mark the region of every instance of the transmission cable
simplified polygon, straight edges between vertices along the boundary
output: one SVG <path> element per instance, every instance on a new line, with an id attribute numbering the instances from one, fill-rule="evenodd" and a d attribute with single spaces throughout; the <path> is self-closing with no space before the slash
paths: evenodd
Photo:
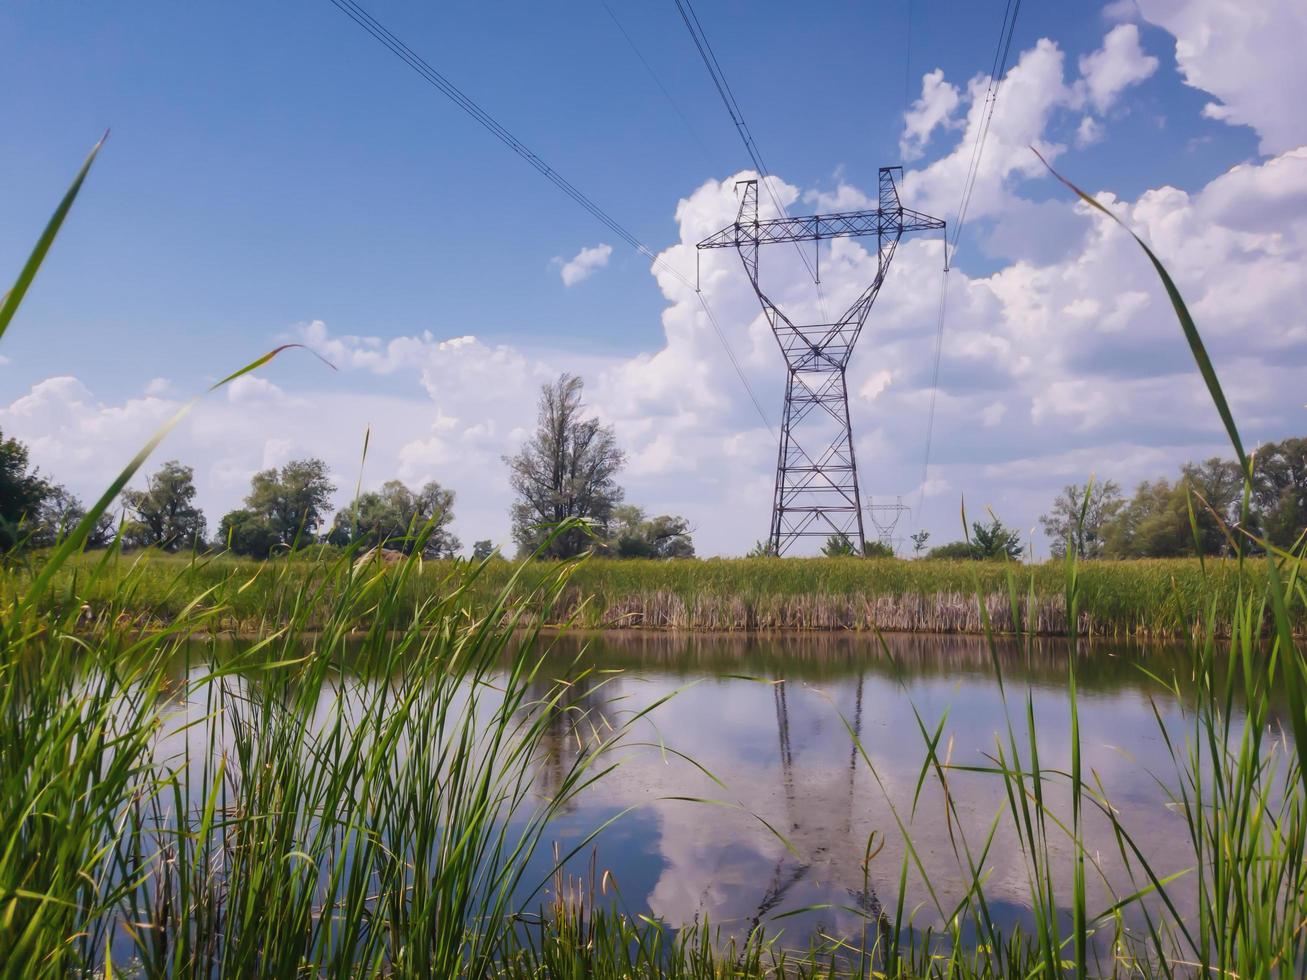
<path id="1" fill-rule="evenodd" d="M 698 19 L 690 0 L 675 0 L 676 5 L 730 117 L 748 153 L 775 208 L 784 218 L 789 219 L 788 212 L 775 193 L 770 180 L 771 175 L 762 158 L 761 151 L 749 128 L 724 72 Z M 797 240 L 794 245 L 808 273 L 816 286 L 822 320 L 828 320 L 818 274 Z"/>
<path id="2" fill-rule="evenodd" d="M 951 256 L 956 253 L 978 175 L 984 147 L 990 128 L 999 92 L 1007 67 L 1017 18 L 1022 0 L 1007 0 L 1002 27 L 986 92 L 985 106 L 982 110 L 982 120 L 973 145 L 971 158 L 955 225 L 951 249 L 946 250 L 946 267 L 951 264 Z"/>
<path id="3" fill-rule="evenodd" d="M 695 284 L 646 246 L 607 212 L 538 156 L 456 86 L 353 0 L 330 0 L 330 2 L 507 146 L 633 249 L 650 259 L 654 266 L 666 272 L 695 292 L 703 309 L 762 422 L 775 437 L 775 432 L 727 341 L 715 314 Z"/>
<path id="4" fill-rule="evenodd" d="M 1010 55 L 1021 0 L 1007 0 L 998 41 L 987 87 L 981 122 L 976 135 L 954 227 L 953 240 L 950 246 L 946 232 L 943 244 L 944 258 L 933 365 L 932 381 L 918 510 L 919 517 L 923 514 L 932 444 L 941 362 L 949 272 L 954 261 L 977 177 L 1000 88 L 1005 76 Z"/>
<path id="5" fill-rule="evenodd" d="M 650 77 L 684 125 L 687 131 L 705 153 L 708 154 L 707 146 L 651 65 L 606 0 L 599 0 L 602 6 Z"/>

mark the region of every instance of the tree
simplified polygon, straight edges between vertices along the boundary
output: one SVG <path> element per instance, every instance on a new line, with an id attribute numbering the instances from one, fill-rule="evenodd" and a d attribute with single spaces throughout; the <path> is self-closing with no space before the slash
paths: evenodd
<path id="1" fill-rule="evenodd" d="M 926 555 L 927 560 L 975 560 L 977 556 L 972 543 L 964 540 L 960 540 L 933 547 Z"/>
<path id="2" fill-rule="evenodd" d="M 487 560 L 496 552 L 493 543 L 490 539 L 483 539 L 474 543 L 471 557 L 473 561 L 481 562 Z"/>
<path id="3" fill-rule="evenodd" d="M 38 510 L 38 515 L 32 530 L 29 542 L 33 547 L 49 547 L 58 543 L 81 522 L 86 515 L 86 511 L 80 500 L 62 485 L 54 484 L 48 486 L 48 491 Z M 85 542 L 85 548 L 102 548 L 111 543 L 115 537 L 116 525 L 111 513 L 103 513 L 92 527 Z"/>
<path id="4" fill-rule="evenodd" d="M 695 555 L 688 521 L 684 518 L 668 515 L 661 515 L 647 520 L 644 511 L 637 506 L 623 505 L 614 508 L 612 521 L 614 533 L 607 546 L 618 558 L 689 558 Z"/>
<path id="5" fill-rule="evenodd" d="M 746 558 L 772 557 L 776 557 L 776 550 L 770 540 L 757 540 L 746 554 Z"/>
<path id="6" fill-rule="evenodd" d="M 146 490 L 128 490 L 123 493 L 124 504 L 131 517 L 123 528 L 123 542 L 130 547 L 155 547 L 168 551 L 203 546 L 207 521 L 193 502 L 197 492 L 193 481 L 194 470 L 175 460 L 164 462 L 157 472 L 148 478 Z"/>
<path id="7" fill-rule="evenodd" d="M 821 549 L 821 555 L 828 557 L 841 557 L 852 556 L 856 554 L 855 546 L 847 534 L 841 533 L 834 533 L 827 537 Z"/>
<path id="8" fill-rule="evenodd" d="M 919 530 L 910 536 L 913 543 L 914 555 L 919 557 L 925 549 L 931 532 L 924 530 Z"/>
<path id="9" fill-rule="evenodd" d="M 828 557 L 837 557 L 854 556 L 858 554 L 858 550 L 852 539 L 846 533 L 833 533 L 826 538 L 821 550 L 822 555 Z M 864 540 L 862 551 L 863 557 L 891 558 L 896 556 L 892 547 L 878 540 Z"/>
<path id="10" fill-rule="evenodd" d="M 352 507 L 338 512 L 328 538 L 329 543 L 343 546 L 362 541 L 369 547 L 384 547 L 410 554 L 420 546 L 424 557 L 451 558 L 462 545 L 449 529 L 453 516 L 454 493 L 431 480 L 415 494 L 402 481 L 390 480 L 378 490 L 361 494 Z"/>
<path id="11" fill-rule="evenodd" d="M 1242 499 L 1243 477 L 1237 464 L 1214 457 L 1199 464 L 1185 464 L 1180 479 L 1173 483 L 1165 479 L 1141 482 L 1130 500 L 1123 505 L 1103 527 L 1104 553 L 1109 557 L 1125 559 L 1192 555 L 1196 549 L 1204 556 L 1230 555 L 1232 551 L 1226 532 L 1238 542 L 1238 532 L 1232 528 L 1239 522 Z"/>
<path id="12" fill-rule="evenodd" d="M 1182 469 L 1182 493 L 1195 495 L 1193 502 L 1194 521 L 1197 526 L 1197 546 L 1201 554 L 1215 556 L 1234 554 L 1229 539 L 1238 540 L 1238 532 L 1233 530 L 1240 520 L 1244 483 L 1243 475 L 1237 463 L 1213 457 L 1199 464 L 1186 464 Z M 1189 528 L 1191 541 L 1195 538 L 1192 524 Z M 1188 517 L 1189 501 L 1185 499 L 1185 512 Z"/>
<path id="13" fill-rule="evenodd" d="M 15 439 L 5 439 L 0 432 L 0 548 L 8 549 L 16 547 L 32 530 L 25 526 L 35 521 L 42 503 L 51 489 L 34 468 L 29 473 L 29 456 L 27 447 Z"/>
<path id="14" fill-rule="evenodd" d="M 1307 526 L 1307 438 L 1293 438 L 1262 446 L 1256 453 L 1253 486 L 1253 501 L 1257 511 L 1257 520 L 1262 533 L 1274 544 L 1282 548 L 1292 547 Z"/>
<path id="15" fill-rule="evenodd" d="M 1050 549 L 1053 557 L 1065 557 L 1069 542 L 1078 558 L 1091 559 L 1103 557 L 1105 548 L 1104 527 L 1114 518 L 1124 505 L 1119 486 L 1112 480 L 1093 482 L 1088 488 L 1080 485 L 1067 485 L 1055 500 L 1050 512 L 1040 517 L 1040 522 L 1050 542 Z"/>
<path id="16" fill-rule="evenodd" d="M 1192 553 L 1192 538 L 1185 495 L 1182 486 L 1163 479 L 1140 482 L 1135 492 L 1103 530 L 1106 556 L 1114 558 L 1175 557 Z"/>
<path id="17" fill-rule="evenodd" d="M 278 535 L 267 517 L 247 508 L 242 508 L 230 512 L 223 517 L 219 526 L 217 544 L 230 549 L 233 553 L 261 559 L 265 559 L 281 543 Z"/>
<path id="18" fill-rule="evenodd" d="M 318 458 L 289 461 L 279 470 L 273 468 L 255 474 L 251 481 L 251 491 L 245 499 L 246 509 L 264 519 L 277 544 L 293 547 L 298 543 L 307 544 L 312 542 L 330 507 L 330 498 L 336 488 L 330 479 L 327 464 Z"/>
<path id="19" fill-rule="evenodd" d="M 971 540 L 951 542 L 931 549 L 925 556 L 929 559 L 958 560 L 1018 560 L 1022 557 L 1024 550 L 1017 532 L 1007 527 L 995 516 L 987 523 L 973 522 Z"/>
<path id="20" fill-rule="evenodd" d="M 972 522 L 972 543 L 976 558 L 982 560 L 992 560 L 999 559 L 1020 560 L 1024 552 L 1024 548 L 1016 531 L 1008 528 L 996 517 L 991 517 L 991 521 L 985 524 L 978 522 Z"/>
<path id="21" fill-rule="evenodd" d="M 622 501 L 623 492 L 614 479 L 626 461 L 624 453 L 618 448 L 612 427 L 582 416 L 584 405 L 582 399 L 583 382 L 579 377 L 563 374 L 553 383 L 542 386 L 536 432 L 515 456 L 504 458 L 510 469 L 510 484 L 517 498 L 511 509 L 513 535 L 523 553 L 534 552 L 549 537 L 552 528 L 569 519 L 577 518 L 590 522 L 601 536 L 606 538 L 614 507 Z M 588 547 L 588 536 L 579 528 L 555 536 L 547 548 L 547 556 L 561 558 L 577 555 Z"/>

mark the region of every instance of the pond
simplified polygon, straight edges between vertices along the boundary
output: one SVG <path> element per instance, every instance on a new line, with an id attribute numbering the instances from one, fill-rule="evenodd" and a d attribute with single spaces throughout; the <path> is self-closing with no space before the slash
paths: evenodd
<path id="1" fill-rule="evenodd" d="M 543 698 L 557 679 L 571 682 L 563 701 L 552 713 L 533 774 L 537 794 L 552 795 L 581 752 L 647 706 L 663 700 L 609 753 L 616 768 L 575 797 L 544 835 L 563 854 L 577 848 L 565 871 L 574 878 L 602 875 L 625 912 L 658 919 L 672 929 L 702 921 L 738 936 L 759 925 L 798 948 L 821 935 L 855 940 L 900 903 L 916 931 L 941 927 L 972 881 L 968 861 L 982 868 L 988 912 L 1004 930 L 1033 928 L 1028 856 L 1015 829 L 1008 783 L 987 769 L 1016 750 L 1029 768 L 1028 717 L 1033 720 L 1041 769 L 1049 771 L 1047 841 L 1059 912 L 1067 925 L 1074 847 L 1056 820 L 1070 821 L 1069 793 L 1061 776 L 1072 767 L 1072 713 L 1068 687 L 1070 649 L 1065 641 L 988 641 L 965 636 L 833 634 L 721 635 L 622 632 L 554 635 L 538 641 L 548 652 L 534 692 Z M 1180 782 L 1175 758 L 1193 736 L 1188 655 L 1179 647 L 1119 645 L 1096 640 L 1077 654 L 1078 716 L 1082 767 L 1158 877 L 1181 872 L 1193 862 L 1184 815 L 1173 799 Z M 1146 884 L 1100 809 L 1087 802 L 1083 833 L 1089 846 L 1087 895 L 1091 915 Z M 549 900 L 554 849 L 547 845 L 531 861 L 522 898 L 531 910 Z M 1169 890 L 1181 918 L 1194 910 L 1193 890 L 1181 883 Z M 946 773 L 923 767 L 932 738 Z M 183 744 L 168 736 L 157 750 L 175 757 Z M 366 687 L 377 679 L 348 675 L 337 684 Z M 1129 929 L 1142 926 L 1140 905 L 1124 916 Z M 190 717 L 203 708 L 204 693 L 193 688 Z M 193 767 L 207 747 L 193 740 Z M 1271 736 L 1284 738 L 1274 711 Z M 608 823 L 594 843 L 586 837 Z"/>
<path id="2" fill-rule="evenodd" d="M 618 769 L 582 794 L 554 835 L 573 840 L 621 812 L 600 838 L 594 858 L 599 869 L 611 871 L 627 909 L 678 926 L 705 920 L 737 935 L 760 922 L 803 946 L 815 934 L 854 938 L 882 908 L 893 914 L 910 838 L 913 850 L 903 898 L 917 928 L 938 927 L 970 880 L 964 855 L 981 855 L 992 826 L 998 827 L 983 859 L 990 912 L 1001 925 L 1031 930 L 1028 866 L 1012 828 L 1006 784 L 994 774 L 950 770 L 951 818 L 938 776 L 921 773 L 929 736 L 942 724 L 937 754 L 954 766 L 991 767 L 999 750 L 1009 755 L 1008 725 L 1028 763 L 1027 694 L 1044 769 L 1070 771 L 1072 748 L 1067 642 L 1043 640 L 1029 646 L 958 636 L 826 634 L 758 637 L 650 634 L 604 634 L 559 639 L 552 658 L 560 672 L 583 673 L 572 700 L 592 716 L 634 710 L 671 694 L 638 732 L 649 745 L 628 747 Z M 1184 816 L 1172 801 L 1178 770 L 1158 723 L 1165 725 L 1180 752 L 1193 725 L 1184 710 L 1189 672 L 1185 651 L 1172 647 L 1129 647 L 1099 642 L 1081 649 L 1077 677 L 1081 761 L 1159 876 L 1181 871 L 1192 859 Z M 1105 909 L 1132 887 L 1109 822 L 1091 810 L 1086 819 L 1089 910 Z M 545 786 L 582 744 L 562 720 L 541 771 Z M 1073 848 L 1064 833 L 1051 825 L 1048 839 L 1062 900 L 1070 892 Z M 1052 812 L 1067 818 L 1069 794 L 1055 781 L 1047 788 Z M 1182 916 L 1193 907 L 1178 887 Z"/>

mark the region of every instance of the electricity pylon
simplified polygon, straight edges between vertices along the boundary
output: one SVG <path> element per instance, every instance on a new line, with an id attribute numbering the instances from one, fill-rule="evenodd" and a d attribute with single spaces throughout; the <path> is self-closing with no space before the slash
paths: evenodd
<path id="1" fill-rule="evenodd" d="M 769 540 L 774 554 L 783 555 L 799 538 L 844 535 L 854 542 L 860 555 L 866 546 L 845 374 L 852 351 L 881 286 L 901 236 L 909 232 L 944 229 L 945 221 L 902 207 L 892 173 L 900 167 L 886 167 L 879 170 L 879 209 L 798 217 L 759 218 L 757 179 L 741 181 L 744 190 L 736 222 L 698 243 L 698 249 L 736 247 L 786 361 L 788 370 Z M 813 241 L 819 253 L 822 239 L 875 236 L 879 261 L 875 278 L 845 313 L 832 323 L 796 324 L 767 296 L 760 283 L 759 254 L 761 245 Z"/>
<path id="2" fill-rule="evenodd" d="M 871 522 L 876 529 L 879 541 L 893 550 L 896 550 L 895 530 L 899 521 L 905 514 L 910 513 L 910 508 L 902 503 L 901 494 L 893 504 L 883 503 L 876 503 L 870 496 L 866 508 L 867 514 Z"/>

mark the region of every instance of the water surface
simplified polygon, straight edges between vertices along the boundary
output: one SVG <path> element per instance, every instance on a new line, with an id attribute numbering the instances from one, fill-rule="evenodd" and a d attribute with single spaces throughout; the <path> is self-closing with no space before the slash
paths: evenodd
<path id="1" fill-rule="evenodd" d="M 613 754 L 620 766 L 577 797 L 548 835 L 565 853 L 610 818 L 619 817 L 567 867 L 571 875 L 608 872 L 627 912 L 657 918 L 673 928 L 706 920 L 736 935 L 760 924 L 802 946 L 816 933 L 854 938 L 901 902 L 917 928 L 937 927 L 966 890 L 968 851 L 984 869 L 988 908 L 1004 927 L 1032 925 L 1027 860 L 1012 827 L 1008 789 L 998 776 L 950 768 L 946 787 L 933 769 L 922 775 L 928 737 L 939 731 L 938 755 L 952 767 L 985 767 L 1010 750 L 1010 729 L 1028 766 L 1027 698 L 1044 770 L 1070 770 L 1072 749 L 1068 645 L 1063 641 L 989 644 L 977 637 L 839 634 L 758 636 L 625 633 L 546 637 L 549 652 L 537 686 L 543 699 L 558 678 L 572 682 L 561 710 L 555 711 L 535 775 L 538 793 L 551 794 L 592 737 L 671 694 Z M 1099 641 L 1082 647 L 1076 661 L 1082 764 L 1160 877 L 1183 870 L 1192 859 L 1184 817 L 1172 803 L 1177 771 L 1158 719 L 1181 749 L 1193 724 L 1186 710 L 1189 667 L 1179 648 L 1119 646 Z M 1137 889 L 1106 819 L 1089 809 L 1084 832 L 1092 850 L 1088 887 L 1090 913 Z M 1048 829 L 1061 902 L 1070 892 L 1073 847 L 1051 822 Z M 1046 789 L 1055 815 L 1069 817 L 1065 785 L 1055 779 Z M 537 853 L 527 881 L 547 881 L 552 851 Z M 345 686 L 386 683 L 382 678 L 346 675 L 336 682 Z M 1184 915 L 1193 902 L 1182 883 L 1172 891 Z M 901 889 L 908 839 L 915 851 Z M 548 886 L 530 901 L 548 900 Z M 324 712 L 334 692 L 323 690 Z"/>
<path id="2" fill-rule="evenodd" d="M 936 904 L 949 909 L 968 879 L 958 854 L 980 853 L 996 817 L 999 825 L 984 861 L 989 908 L 1005 925 L 1031 925 L 1027 865 L 1011 827 L 1005 783 L 994 775 L 952 771 L 947 779 L 958 820 L 947 820 L 943 787 L 933 772 L 920 781 L 928 734 L 944 721 L 938 753 L 957 766 L 988 766 L 1007 745 L 1009 719 L 1026 753 L 1026 698 L 1031 701 L 1042 767 L 1069 771 L 1072 745 L 1067 643 L 1000 644 L 996 658 L 983 638 L 947 636 L 792 635 L 769 637 L 609 634 L 559 639 L 553 660 L 558 676 L 581 676 L 571 699 L 593 717 L 633 710 L 676 692 L 639 731 L 643 739 L 687 754 L 725 785 L 658 747 L 630 747 L 619 770 L 582 795 L 558 831 L 572 838 L 627 808 L 635 808 L 605 832 L 597 848 L 596 864 L 614 874 L 628 908 L 676 926 L 705 919 L 737 932 L 763 921 L 804 943 L 814 930 L 854 937 L 880 908 L 894 913 L 907 833 L 922 867 L 910 866 L 904 904 L 921 928 L 941 924 Z M 1176 766 L 1159 729 L 1158 718 L 1182 745 L 1192 722 L 1184 712 L 1187 662 L 1180 649 L 1096 644 L 1082 648 L 1077 672 L 1082 762 L 1161 876 L 1183 869 L 1190 857 L 1184 820 L 1167 793 L 1176 783 Z M 1089 868 L 1090 913 L 1133 889 L 1106 819 L 1090 813 L 1086 834 L 1108 886 Z M 581 744 L 561 716 L 541 776 L 562 772 Z M 1064 894 L 1069 892 L 1073 848 L 1055 827 L 1050 840 Z M 1065 792 L 1049 787 L 1056 812 L 1069 816 Z M 1156 678 L 1179 684 L 1180 697 Z M 797 916 L 775 917 L 793 909 L 812 909 Z"/>

